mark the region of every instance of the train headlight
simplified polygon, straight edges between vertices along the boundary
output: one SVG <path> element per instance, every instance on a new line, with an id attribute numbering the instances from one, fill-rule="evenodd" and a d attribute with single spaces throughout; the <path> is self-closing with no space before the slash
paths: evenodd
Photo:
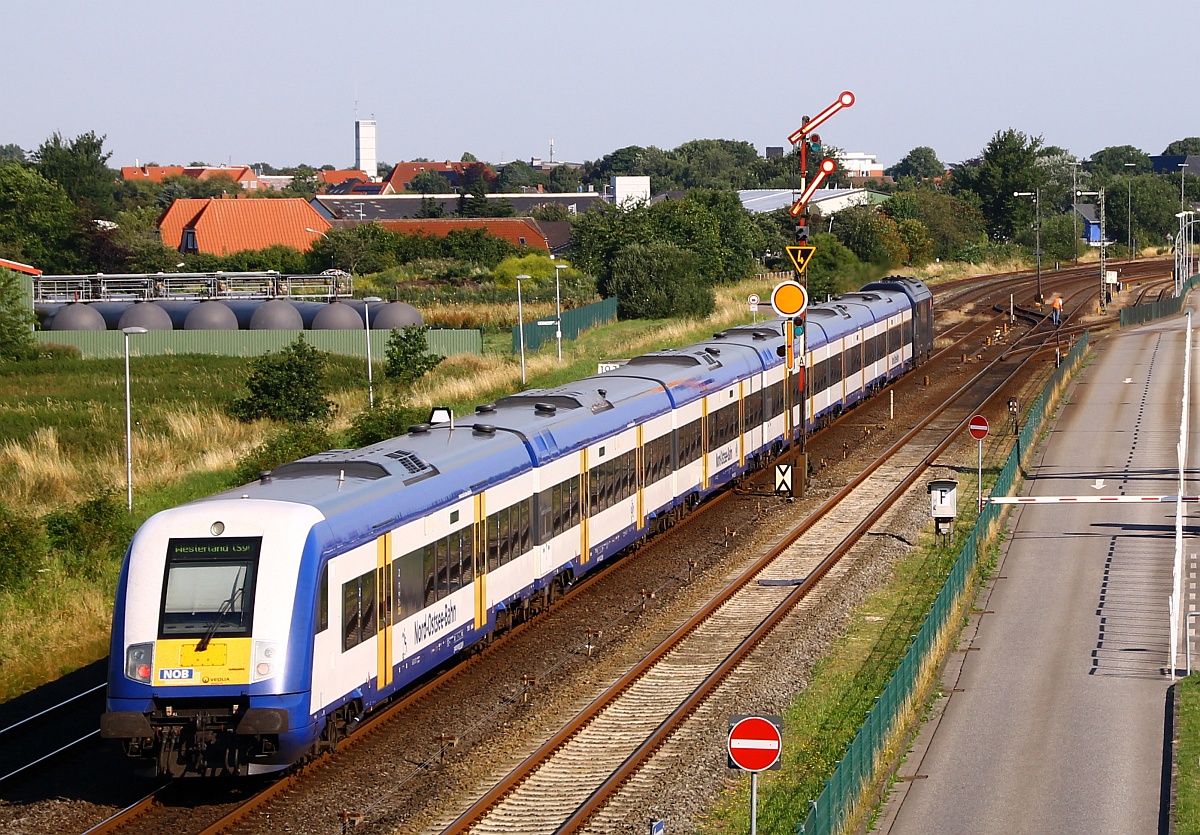
<path id="1" fill-rule="evenodd" d="M 254 641 L 254 661 L 252 669 L 252 681 L 259 681 L 271 678 L 277 675 L 281 668 L 280 646 L 277 642 L 269 641 Z"/>
<path id="2" fill-rule="evenodd" d="M 149 683 L 152 675 L 154 648 L 154 642 L 129 645 L 126 651 L 125 668 L 125 676 L 134 681 L 145 683 Z"/>

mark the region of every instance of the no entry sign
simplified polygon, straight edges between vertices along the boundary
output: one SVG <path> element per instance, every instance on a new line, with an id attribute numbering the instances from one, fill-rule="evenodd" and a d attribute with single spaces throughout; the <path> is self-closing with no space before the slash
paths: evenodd
<path id="1" fill-rule="evenodd" d="M 969 431 L 973 438 L 977 440 L 983 440 L 988 434 L 989 430 L 989 426 L 988 422 L 984 416 L 977 414 L 970 419 L 968 426 Z"/>
<path id="2" fill-rule="evenodd" d="M 748 716 L 740 719 L 732 724 L 728 739 L 728 754 L 733 767 L 756 773 L 777 766 L 782 748 L 781 732 L 777 724 L 770 719 L 778 721 L 778 717 L 767 718 L 758 716 Z"/>

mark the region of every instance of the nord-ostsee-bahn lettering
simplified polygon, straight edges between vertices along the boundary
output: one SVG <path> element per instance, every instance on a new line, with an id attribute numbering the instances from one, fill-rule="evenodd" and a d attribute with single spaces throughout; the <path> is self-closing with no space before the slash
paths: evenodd
<path id="1" fill-rule="evenodd" d="M 125 560 L 116 595 L 104 736 L 118 740 L 141 771 L 175 776 L 251 774 L 280 770 L 333 743 L 358 719 L 436 664 L 542 610 L 577 577 L 680 518 L 708 495 L 773 459 L 798 438 L 927 358 L 933 347 L 932 296 L 922 282 L 897 276 L 807 309 L 803 405 L 798 374 L 785 375 L 783 319 L 732 328 L 696 345 L 638 356 L 612 370 L 552 389 L 519 392 L 447 424 L 413 426 L 408 434 L 359 450 L 334 450 L 284 465 L 253 483 L 157 514 L 138 529 Z"/>

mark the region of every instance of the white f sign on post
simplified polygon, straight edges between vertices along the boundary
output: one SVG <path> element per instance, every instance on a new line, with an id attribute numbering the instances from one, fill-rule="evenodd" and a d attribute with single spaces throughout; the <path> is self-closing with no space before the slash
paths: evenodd
<path id="1" fill-rule="evenodd" d="M 978 461 L 978 511 L 982 511 L 984 506 L 982 496 L 982 444 L 988 433 L 990 427 L 987 420 L 982 414 L 976 414 L 970 420 L 968 424 L 969 433 L 978 441 L 979 456 Z"/>

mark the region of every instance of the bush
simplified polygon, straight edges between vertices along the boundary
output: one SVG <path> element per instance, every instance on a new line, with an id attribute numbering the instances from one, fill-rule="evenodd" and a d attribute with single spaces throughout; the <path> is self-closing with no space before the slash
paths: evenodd
<path id="1" fill-rule="evenodd" d="M 239 460 L 234 476 L 237 485 L 248 483 L 257 479 L 261 472 L 272 470 L 283 464 L 333 448 L 335 444 L 327 431 L 321 426 L 310 424 L 299 424 L 270 437 Z"/>
<path id="2" fill-rule="evenodd" d="M 20 281 L 16 273 L 5 269 L 0 269 L 0 360 L 20 360 L 34 358 L 39 350 L 33 335 L 33 330 L 36 319 L 23 296 Z"/>
<path id="3" fill-rule="evenodd" d="M 631 244 L 620 250 L 613 264 L 609 291 L 618 301 L 618 316 L 622 319 L 642 318 L 703 317 L 711 314 L 715 307 L 715 293 L 700 273 L 696 254 L 669 243 L 657 242 L 646 245 Z"/>
<path id="4" fill-rule="evenodd" d="M 235 401 L 230 408 L 231 414 L 239 420 L 248 421 L 263 417 L 295 423 L 301 423 L 327 419 L 332 413 L 333 403 L 326 398 L 327 389 L 323 376 L 327 355 L 306 343 L 302 336 L 277 354 L 269 353 L 253 361 L 247 385 L 250 392 L 248 397 Z"/>
<path id="5" fill-rule="evenodd" d="M 16 591 L 26 588 L 46 562 L 48 553 L 48 544 L 44 529 L 38 520 L 20 515 L 0 503 L 0 589 Z"/>
<path id="6" fill-rule="evenodd" d="M 411 325 L 401 329 L 392 329 L 386 348 L 385 377 L 406 386 L 411 386 L 445 359 L 442 355 L 433 354 L 429 351 L 426 335 L 428 328 L 418 325 Z"/>
<path id="7" fill-rule="evenodd" d="M 58 555 L 67 569 L 94 578 L 101 574 L 105 566 L 121 559 L 135 531 L 124 500 L 113 489 L 104 489 L 91 498 L 68 509 L 53 512 L 44 517 L 45 528 L 52 548 Z"/>
<path id="8" fill-rule="evenodd" d="M 368 409 L 355 417 L 348 432 L 348 443 L 355 448 L 363 447 L 391 438 L 406 434 L 409 427 L 425 421 L 428 415 L 428 411 L 409 406 L 380 401 L 375 409 Z"/>

